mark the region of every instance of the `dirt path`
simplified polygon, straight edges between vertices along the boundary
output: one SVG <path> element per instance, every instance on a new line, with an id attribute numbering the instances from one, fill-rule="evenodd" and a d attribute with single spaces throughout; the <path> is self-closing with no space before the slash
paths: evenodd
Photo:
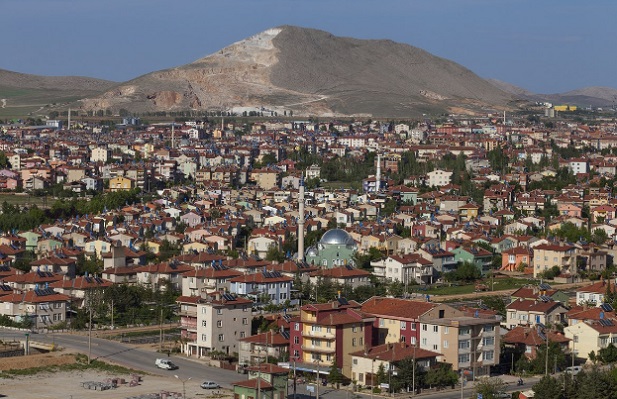
<path id="1" fill-rule="evenodd" d="M 492 296 L 509 296 L 519 288 L 515 288 L 517 289 L 512 289 L 496 291 L 486 291 L 463 294 L 445 295 L 431 295 L 431 301 L 437 302 L 441 302 L 462 299 L 472 299 L 481 297 Z M 577 288 L 591 284 L 587 281 L 585 282 L 562 284 L 552 286 L 553 289 L 557 289 L 561 290 L 573 288 Z"/>

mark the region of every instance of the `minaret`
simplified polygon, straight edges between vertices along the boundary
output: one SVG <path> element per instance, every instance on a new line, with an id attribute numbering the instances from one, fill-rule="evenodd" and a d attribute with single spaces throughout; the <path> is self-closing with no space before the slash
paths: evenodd
<path id="1" fill-rule="evenodd" d="M 376 177 L 375 193 L 376 192 L 380 192 L 381 186 L 381 156 L 379 152 L 378 151 L 377 158 Z"/>
<path id="2" fill-rule="evenodd" d="M 67 130 L 70 130 L 71 122 L 71 108 L 69 108 L 68 111 L 68 115 Z"/>
<path id="3" fill-rule="evenodd" d="M 304 262 L 304 221 L 305 217 L 304 212 L 305 190 L 304 183 L 304 179 L 302 175 L 299 186 L 299 195 L 298 199 L 299 203 L 298 233 L 298 254 L 297 258 L 299 262 Z"/>
<path id="4" fill-rule="evenodd" d="M 175 140 L 175 122 L 172 122 L 171 140 L 171 146 L 172 150 L 174 148 Z"/>

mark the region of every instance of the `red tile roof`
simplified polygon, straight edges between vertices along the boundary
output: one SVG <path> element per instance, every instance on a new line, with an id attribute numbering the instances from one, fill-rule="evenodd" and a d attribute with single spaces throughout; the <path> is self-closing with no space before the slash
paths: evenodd
<path id="1" fill-rule="evenodd" d="M 408 319 L 412 320 L 419 319 L 420 316 L 437 306 L 437 304 L 428 302 L 419 301 L 404 299 L 377 297 L 373 297 L 362 303 L 362 311 L 379 317 L 403 319 Z"/>

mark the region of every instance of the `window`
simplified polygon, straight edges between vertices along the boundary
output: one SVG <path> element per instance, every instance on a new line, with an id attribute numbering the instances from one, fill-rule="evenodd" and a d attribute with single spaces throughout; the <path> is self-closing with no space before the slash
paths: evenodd
<path id="1" fill-rule="evenodd" d="M 406 337 L 405 336 L 401 336 L 401 342 L 405 343 L 406 341 Z"/>
<path id="2" fill-rule="evenodd" d="M 427 338 L 422 338 L 422 345 L 425 346 L 427 345 Z"/>
<path id="3" fill-rule="evenodd" d="M 299 352 L 298 350 L 294 350 L 293 355 L 294 357 L 298 358 L 299 356 Z"/>
<path id="4" fill-rule="evenodd" d="M 202 325 L 203 327 L 207 327 L 207 321 L 203 320 L 205 321 L 202 321 Z"/>
<path id="5" fill-rule="evenodd" d="M 422 329 L 423 331 L 427 331 L 428 330 L 428 326 L 426 324 L 422 324 Z"/>
<path id="6" fill-rule="evenodd" d="M 436 333 L 438 332 L 438 326 L 433 326 L 433 332 Z"/>
<path id="7" fill-rule="evenodd" d="M 354 358 L 352 362 L 353 362 L 354 365 L 357 365 L 358 363 L 358 359 Z"/>
<path id="8" fill-rule="evenodd" d="M 466 335 L 470 334 L 470 329 L 468 328 L 461 328 L 459 331 L 459 335 Z"/>
<path id="9" fill-rule="evenodd" d="M 417 337 L 413 336 L 411 338 L 411 345 L 416 345 L 416 338 Z"/>
<path id="10" fill-rule="evenodd" d="M 483 345 L 486 346 L 493 346 L 494 344 L 494 337 L 484 337 L 483 340 Z"/>
<path id="11" fill-rule="evenodd" d="M 297 336 L 294 337 L 294 342 L 295 344 L 299 344 L 299 337 Z"/>
<path id="12" fill-rule="evenodd" d="M 356 338 L 352 338 L 352 347 L 358 346 L 357 345 L 357 340 Z"/>
<path id="13" fill-rule="evenodd" d="M 248 319 L 247 318 L 243 318 L 242 320 L 242 324 L 245 325 L 249 324 L 248 323 Z"/>
<path id="14" fill-rule="evenodd" d="M 384 319 L 380 319 L 379 324 L 380 327 L 384 327 L 385 325 L 385 321 Z"/>
<path id="15" fill-rule="evenodd" d="M 295 331 L 299 331 L 300 329 L 300 323 L 295 323 L 294 325 L 294 329 Z"/>
<path id="16" fill-rule="evenodd" d="M 449 342 L 446 340 L 444 340 L 443 343 L 443 347 L 445 348 L 449 348 Z"/>
<path id="17" fill-rule="evenodd" d="M 607 346 L 608 342 L 608 338 L 600 338 L 600 347 L 604 348 L 605 347 Z"/>
<path id="18" fill-rule="evenodd" d="M 358 326 L 354 325 L 352 327 L 352 332 L 355 332 L 353 333 L 357 332 L 357 327 Z"/>
<path id="19" fill-rule="evenodd" d="M 417 323 L 413 322 L 411 324 L 411 330 L 414 331 L 416 330 L 416 324 Z"/>
<path id="20" fill-rule="evenodd" d="M 483 360 L 493 360 L 494 358 L 494 351 L 492 350 L 488 351 L 483 352 Z"/>
<path id="21" fill-rule="evenodd" d="M 433 350 L 435 351 L 438 350 L 438 345 L 434 344 L 433 346 Z"/>
<path id="22" fill-rule="evenodd" d="M 460 354 L 458 357 L 458 362 L 461 363 L 468 363 L 470 358 L 469 354 Z"/>
<path id="23" fill-rule="evenodd" d="M 224 341 L 224 334 L 219 334 L 218 338 L 219 342 L 220 342 Z"/>
<path id="24" fill-rule="evenodd" d="M 206 334 L 202 334 L 201 336 L 201 340 L 203 341 L 207 341 L 207 336 Z"/>
<path id="25" fill-rule="evenodd" d="M 406 330 L 407 322 L 403 321 L 401 321 L 400 324 L 400 329 L 402 330 Z"/>
<path id="26" fill-rule="evenodd" d="M 526 347 L 525 352 L 528 353 L 532 353 L 532 346 L 528 345 L 526 345 Z"/>
<path id="27" fill-rule="evenodd" d="M 460 341 L 459 342 L 459 349 L 469 349 L 470 347 L 470 341 L 468 340 L 462 340 Z"/>
<path id="28" fill-rule="evenodd" d="M 484 328 L 484 332 L 493 332 L 495 328 L 493 325 L 485 325 Z"/>
<path id="29" fill-rule="evenodd" d="M 208 313 L 207 312 L 207 308 L 206 307 L 202 307 L 201 309 L 201 313 L 204 314 Z"/>
<path id="30" fill-rule="evenodd" d="M 223 327 L 223 322 L 222 320 L 218 320 L 217 323 L 217 327 Z"/>
<path id="31" fill-rule="evenodd" d="M 217 314 L 219 315 L 223 314 L 223 310 L 224 309 L 220 308 L 218 309 L 217 310 Z"/>
<path id="32" fill-rule="evenodd" d="M 244 338 L 246 337 L 246 333 L 243 331 L 241 332 L 240 333 L 240 338 Z"/>

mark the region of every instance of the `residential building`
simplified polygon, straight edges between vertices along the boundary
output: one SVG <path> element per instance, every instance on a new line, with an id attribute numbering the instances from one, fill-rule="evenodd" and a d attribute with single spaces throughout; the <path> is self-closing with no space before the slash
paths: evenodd
<path id="1" fill-rule="evenodd" d="M 534 253 L 533 262 L 534 268 L 533 273 L 534 277 L 538 277 L 539 274 L 557 265 L 560 269 L 562 274 L 577 274 L 576 261 L 577 255 L 576 257 L 575 247 L 570 245 L 552 244 L 541 244 L 534 247 Z"/>

